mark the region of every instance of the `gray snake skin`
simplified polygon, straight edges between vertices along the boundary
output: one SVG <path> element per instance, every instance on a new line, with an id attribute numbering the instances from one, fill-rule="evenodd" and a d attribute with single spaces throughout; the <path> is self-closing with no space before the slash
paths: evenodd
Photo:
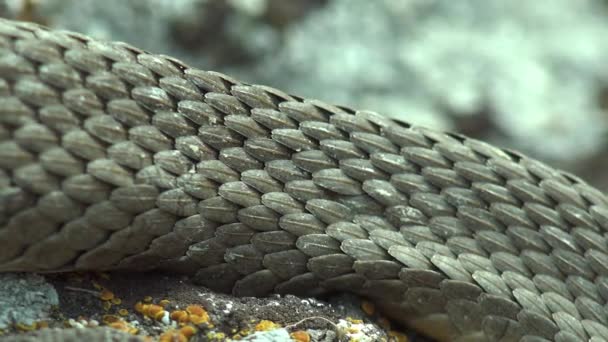
<path id="1" fill-rule="evenodd" d="M 608 199 L 581 179 L 520 154 L 456 134 L 439 132 L 387 119 L 373 112 L 352 110 L 294 96 L 268 87 L 242 83 L 220 73 L 198 70 L 170 57 L 151 54 L 123 43 L 98 41 L 77 33 L 55 31 L 33 24 L 0 20 L 0 271 L 53 272 L 76 270 L 139 270 L 160 269 L 189 274 L 198 284 L 239 296 L 263 296 L 274 292 L 314 296 L 345 290 L 371 299 L 392 318 L 445 341 L 608 341 Z"/>

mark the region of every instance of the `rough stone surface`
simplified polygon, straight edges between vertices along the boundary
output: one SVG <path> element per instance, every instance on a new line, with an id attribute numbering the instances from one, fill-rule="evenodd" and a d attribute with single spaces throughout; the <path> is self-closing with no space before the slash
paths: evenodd
<path id="1" fill-rule="evenodd" d="M 113 273 L 106 275 L 78 274 L 55 275 L 44 277 L 32 274 L 4 274 L 0 279 L 2 314 L 9 314 L 11 320 L 4 325 L 5 335 L 0 336 L 2 341 L 77 341 L 83 337 L 91 341 L 139 341 L 144 336 L 157 337 L 177 327 L 175 322 L 164 322 L 146 318 L 134 309 L 135 304 L 149 296 L 154 304 L 163 299 L 170 300 L 167 311 L 183 309 L 192 304 L 201 305 L 209 314 L 214 327 L 201 326 L 190 341 L 207 341 L 208 336 L 214 336 L 221 340 L 235 340 L 258 341 L 291 341 L 289 333 L 300 330 L 307 331 L 313 342 L 330 342 L 339 341 L 338 336 L 358 338 L 362 341 L 375 341 L 387 337 L 387 331 L 379 326 L 375 317 L 366 315 L 361 309 L 361 300 L 351 295 L 330 296 L 327 301 L 293 296 L 273 296 L 266 298 L 237 298 L 224 294 L 215 293 L 177 276 L 148 273 Z M 139 330 L 136 336 L 106 327 L 102 329 L 105 314 L 121 317 L 131 326 Z M 44 320 L 51 327 L 34 332 L 24 333 L 15 328 L 15 322 L 27 325 Z M 108 309 L 100 298 L 100 288 L 110 290 L 121 303 L 113 305 Z M 256 332 L 255 327 L 262 319 L 278 324 L 273 330 Z M 49 315 L 49 300 L 43 301 L 41 293 L 51 294 L 55 308 Z M 121 316 L 117 313 L 122 309 L 128 310 L 128 316 Z M 425 341 L 425 339 L 412 334 L 413 341 Z"/>
<path id="2" fill-rule="evenodd" d="M 257 342 L 288 342 L 293 341 L 290 336 L 288 331 L 284 329 L 276 329 L 276 330 L 265 332 L 258 332 L 244 338 L 240 341 Z M 233 342 L 236 340 L 231 340 L 229 341 Z"/>
<path id="3" fill-rule="evenodd" d="M 15 324 L 19 323 L 29 325 L 36 321 L 48 318 L 53 307 L 58 305 L 59 301 L 57 293 L 54 287 L 45 281 L 44 277 L 34 274 L 0 274 L 0 329 L 5 329 Z"/>

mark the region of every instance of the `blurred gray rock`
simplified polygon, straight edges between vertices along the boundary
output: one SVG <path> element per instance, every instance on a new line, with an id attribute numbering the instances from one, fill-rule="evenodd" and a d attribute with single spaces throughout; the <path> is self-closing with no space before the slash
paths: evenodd
<path id="1" fill-rule="evenodd" d="M 484 1 L 416 0 L 395 1 L 336 0 L 290 30 L 284 48 L 259 68 L 257 78 L 304 95 L 383 112 L 410 122 L 441 128 L 450 128 L 445 113 L 457 114 L 452 120 L 462 120 L 459 116 L 470 115 L 489 110 L 492 121 L 509 140 L 502 143 L 526 150 L 537 156 L 552 159 L 574 158 L 592 154 L 605 143 L 606 115 L 599 106 L 598 93 L 608 82 L 608 70 L 605 66 L 608 55 L 608 26 L 606 2 L 591 0 L 574 1 L 556 0 L 552 2 L 488 0 Z"/>
<path id="2" fill-rule="evenodd" d="M 288 331 L 284 329 L 278 329 L 270 331 L 257 332 L 241 339 L 239 341 L 256 342 L 289 342 L 293 341 L 290 336 Z M 235 342 L 231 338 L 230 342 Z"/>
<path id="3" fill-rule="evenodd" d="M 44 277 L 34 274 L 0 274 L 0 329 L 5 329 L 19 323 L 26 325 L 32 325 L 34 322 L 48 318 L 51 309 L 59 304 L 58 296 L 54 287 L 45 281 Z"/>

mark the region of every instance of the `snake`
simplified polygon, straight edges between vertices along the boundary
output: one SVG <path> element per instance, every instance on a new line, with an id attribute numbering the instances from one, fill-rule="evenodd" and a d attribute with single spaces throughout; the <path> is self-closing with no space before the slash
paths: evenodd
<path id="1" fill-rule="evenodd" d="M 576 176 L 518 152 L 458 134 L 421 127 L 372 112 L 300 97 L 268 86 L 245 83 L 218 72 L 196 69 L 173 57 L 150 53 L 125 43 L 97 40 L 79 33 L 51 29 L 37 24 L 1 19 L 0 24 L 0 272 L 141 271 L 160 270 L 186 275 L 197 285 L 238 296 L 285 294 L 316 297 L 345 291 L 370 300 L 390 319 L 442 341 L 608 341 L 608 199 L 603 193 Z"/>

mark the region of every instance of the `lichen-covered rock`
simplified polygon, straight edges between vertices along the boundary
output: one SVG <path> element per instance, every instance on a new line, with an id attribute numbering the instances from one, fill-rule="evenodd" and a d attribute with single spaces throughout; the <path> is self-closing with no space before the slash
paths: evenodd
<path id="1" fill-rule="evenodd" d="M 45 281 L 44 277 L 34 274 L 0 274 L 0 329 L 5 329 L 11 326 L 18 324 L 26 326 L 30 326 L 37 321 L 45 319 L 49 316 L 51 309 L 59 304 L 58 296 L 54 287 Z"/>
<path id="2" fill-rule="evenodd" d="M 93 342 L 142 342 L 146 341 L 142 337 L 135 336 L 110 328 L 97 328 L 81 329 L 73 328 L 71 329 L 46 329 L 20 335 L 15 335 L 3 337 L 2 340 L 6 342 L 78 342 L 82 341 Z"/>
<path id="3" fill-rule="evenodd" d="M 130 273 L 96 274 L 63 274 L 45 277 L 32 274 L 2 274 L 0 278 L 0 313 L 13 316 L 3 327 L 2 341 L 27 342 L 39 341 L 48 342 L 54 341 L 127 342 L 145 341 L 147 337 L 163 340 L 218 341 L 291 341 L 298 336 L 306 336 L 312 342 L 331 342 L 354 338 L 360 341 L 373 341 L 388 340 L 389 327 L 380 324 L 381 318 L 380 313 L 363 309 L 362 300 L 352 295 L 338 295 L 330 297 L 328 301 L 289 295 L 283 296 L 275 295 L 265 298 L 240 298 L 214 292 L 198 286 L 180 277 L 151 273 Z M 52 301 L 53 308 L 51 315 L 48 307 Z M 426 341 L 420 337 L 413 341 Z"/>

